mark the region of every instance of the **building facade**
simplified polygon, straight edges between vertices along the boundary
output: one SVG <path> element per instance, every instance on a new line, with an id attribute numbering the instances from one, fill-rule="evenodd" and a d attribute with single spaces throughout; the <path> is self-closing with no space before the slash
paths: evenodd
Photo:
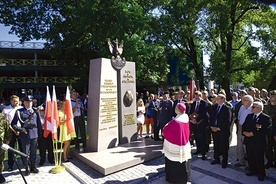
<path id="1" fill-rule="evenodd" d="M 64 74 L 63 70 L 65 69 L 65 62 L 55 60 L 47 53 L 43 50 L 44 46 L 44 43 L 34 42 L 25 42 L 25 43 L 6 41 L 0 41 L 0 97 L 6 100 L 13 94 L 17 95 L 20 97 L 30 94 L 34 96 L 37 100 L 39 104 L 44 103 L 46 94 L 46 86 L 49 86 L 50 90 L 54 84 L 58 95 L 59 94 L 64 94 L 67 85 L 69 85 L 72 81 L 72 79 L 68 79 Z"/>

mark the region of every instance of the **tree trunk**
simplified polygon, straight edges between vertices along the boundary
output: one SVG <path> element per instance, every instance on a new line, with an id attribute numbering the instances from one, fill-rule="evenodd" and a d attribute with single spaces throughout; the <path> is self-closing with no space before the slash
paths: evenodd
<path id="1" fill-rule="evenodd" d="M 228 101 L 231 100 L 230 86 L 230 82 L 229 78 L 223 78 L 222 81 L 222 87 L 225 91 L 226 95 L 226 98 Z"/>
<path id="2" fill-rule="evenodd" d="M 201 88 L 197 90 L 204 90 L 203 74 L 203 70 L 202 66 L 203 68 L 201 61 L 198 62 L 198 52 L 194 43 L 193 39 L 191 37 L 190 42 L 190 44 L 189 45 L 191 50 L 190 51 L 190 58 L 193 64 L 195 73 L 195 77 L 199 82 L 199 86 Z"/>
<path id="3" fill-rule="evenodd" d="M 199 84 L 200 89 L 198 90 L 204 90 L 204 86 L 203 75 L 201 71 L 199 71 L 200 69 L 198 66 L 197 71 L 196 73 L 195 71 L 196 75 L 197 80 L 198 78 Z"/>
<path id="4" fill-rule="evenodd" d="M 272 90 L 276 89 L 276 75 L 274 75 L 272 79 L 270 84 L 269 85 L 267 90 Z"/>

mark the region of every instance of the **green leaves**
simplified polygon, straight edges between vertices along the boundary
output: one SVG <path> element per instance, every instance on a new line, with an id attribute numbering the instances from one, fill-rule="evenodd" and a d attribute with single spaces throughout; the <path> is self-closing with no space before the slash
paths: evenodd
<path id="1" fill-rule="evenodd" d="M 232 83 L 240 83 L 251 84 L 261 76 L 269 74 L 263 70 L 267 66 L 271 67 L 271 63 L 275 60 L 272 53 L 275 53 L 275 39 L 273 34 L 269 34 L 275 25 L 272 23 L 275 18 L 275 12 L 269 6 L 246 0 L 240 1 L 225 1 L 223 2 L 214 0 L 210 2 L 213 5 L 208 6 L 207 13 L 209 15 L 206 19 L 207 24 L 207 33 L 206 39 L 209 44 L 208 48 L 211 54 L 211 64 L 208 70 L 210 74 L 211 79 L 223 84 L 223 81 L 227 80 Z M 260 51 L 257 46 L 252 44 L 253 41 L 258 42 L 263 50 L 260 56 Z M 228 91 L 228 86 L 221 86 Z M 252 74 L 251 70 L 255 70 L 254 74 Z M 271 74 L 269 78 L 273 77 Z"/>
<path id="2" fill-rule="evenodd" d="M 250 83 L 264 75 L 268 79 L 275 75 L 275 39 L 276 17 L 275 10 L 264 4 L 254 2 L 250 0 L 227 0 L 223 1 L 217 0 L 157 0 L 153 1 L 143 0 L 116 0 L 112 1 L 100 0 L 68 0 L 64 1 L 50 0 L 2 0 L 0 4 L 0 23 L 12 26 L 11 32 L 21 37 L 21 41 L 27 41 L 33 39 L 43 39 L 47 41 L 46 48 L 52 56 L 62 61 L 72 60 L 79 70 L 70 71 L 70 63 L 65 73 L 69 78 L 73 76 L 72 73 L 79 76 L 84 86 L 87 85 L 88 73 L 88 60 L 103 57 L 111 57 L 106 42 L 106 38 L 124 40 L 124 51 L 123 55 L 127 60 L 136 62 L 137 80 L 150 82 L 156 84 L 166 80 L 166 76 L 169 71 L 167 60 L 169 55 L 178 57 L 177 67 L 183 73 L 190 75 L 191 71 L 195 71 L 195 78 L 200 81 L 200 86 L 203 90 L 203 80 L 202 49 L 207 50 L 210 55 L 210 65 L 207 71 L 210 78 L 223 85 L 238 82 Z M 175 85 L 179 84 L 178 77 L 180 73 L 175 73 L 174 77 Z M 253 45 L 252 41 L 260 43 L 259 48 Z M 256 70 L 253 75 L 250 70 Z M 222 86 L 226 91 L 228 87 Z"/>

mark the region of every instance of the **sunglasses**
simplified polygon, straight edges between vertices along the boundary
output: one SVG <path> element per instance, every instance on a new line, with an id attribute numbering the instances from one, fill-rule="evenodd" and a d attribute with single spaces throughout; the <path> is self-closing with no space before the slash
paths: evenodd
<path id="1" fill-rule="evenodd" d="M 253 110 L 254 108 L 258 108 L 260 107 L 254 106 L 252 106 Z"/>

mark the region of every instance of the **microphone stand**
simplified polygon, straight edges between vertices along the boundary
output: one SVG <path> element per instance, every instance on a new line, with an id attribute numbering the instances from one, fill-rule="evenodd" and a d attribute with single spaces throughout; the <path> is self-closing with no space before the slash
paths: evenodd
<path id="1" fill-rule="evenodd" d="M 15 155 L 14 154 L 15 153 L 12 153 L 13 155 L 13 159 L 19 171 L 19 172 L 23 179 L 25 184 L 27 184 L 27 182 L 19 166 Z M 26 158 L 27 160 L 29 159 L 27 158 Z"/>

